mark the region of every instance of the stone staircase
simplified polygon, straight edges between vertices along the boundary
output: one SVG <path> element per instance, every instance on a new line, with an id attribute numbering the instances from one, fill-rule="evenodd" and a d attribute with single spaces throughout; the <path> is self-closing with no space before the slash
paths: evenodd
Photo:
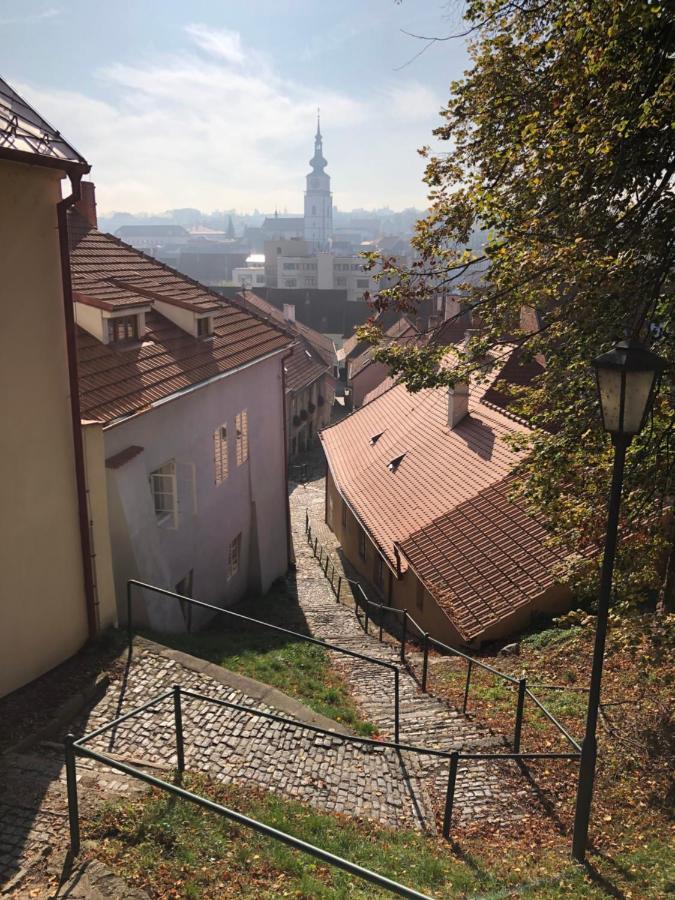
<path id="1" fill-rule="evenodd" d="M 422 692 L 408 668 L 400 663 L 400 646 L 386 634 L 382 643 L 375 634 L 366 634 L 356 615 L 346 578 L 355 576 L 340 559 L 334 536 L 322 522 L 324 490 L 323 479 L 291 488 L 291 513 L 294 547 L 296 558 L 295 589 L 310 631 L 315 637 L 396 665 L 399 670 L 400 694 L 400 742 L 444 751 L 485 752 L 508 752 L 506 739 L 459 712 L 442 699 Z M 460 760 L 456 785 L 453 823 L 512 821 L 520 816 L 525 805 L 531 803 L 533 798 L 515 763 L 508 761 Z M 362 715 L 376 726 L 381 737 L 394 740 L 393 675 L 388 669 L 334 652 L 331 659 L 345 680 Z M 420 779 L 426 797 L 420 799 L 423 806 L 431 805 L 439 822 L 445 804 L 449 761 L 404 751 L 406 763 L 421 774 Z M 330 553 L 338 574 L 344 578 L 339 604 L 306 537 L 304 519 L 308 509 L 313 533 Z"/>

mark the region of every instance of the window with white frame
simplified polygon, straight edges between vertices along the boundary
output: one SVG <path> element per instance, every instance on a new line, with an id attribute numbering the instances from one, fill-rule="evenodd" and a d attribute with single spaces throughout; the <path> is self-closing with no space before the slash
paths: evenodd
<path id="1" fill-rule="evenodd" d="M 178 518 L 177 491 L 176 468 L 175 460 L 172 460 L 151 473 L 149 477 L 157 524 L 176 529 Z"/>
<path id="2" fill-rule="evenodd" d="M 229 473 L 228 458 L 227 425 L 223 424 L 216 429 L 213 434 L 214 447 L 215 484 L 222 484 L 227 478 Z"/>
<path id="3" fill-rule="evenodd" d="M 227 579 L 228 581 L 238 573 L 240 565 L 241 545 L 241 532 L 230 542 L 229 549 L 227 575 Z"/>
<path id="4" fill-rule="evenodd" d="M 244 463 L 248 458 L 249 454 L 248 431 L 248 419 L 247 410 L 245 409 L 236 415 L 235 425 L 236 429 L 236 460 L 238 466 Z"/>

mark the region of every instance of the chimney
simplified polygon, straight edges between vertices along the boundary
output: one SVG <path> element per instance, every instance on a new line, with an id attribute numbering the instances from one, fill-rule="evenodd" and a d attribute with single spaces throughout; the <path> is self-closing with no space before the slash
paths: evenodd
<path id="1" fill-rule="evenodd" d="M 448 426 L 450 430 L 454 429 L 458 424 L 468 413 L 469 387 L 466 382 L 456 382 L 454 387 L 448 387 Z"/>
<path id="2" fill-rule="evenodd" d="M 95 186 L 93 182 L 82 181 L 80 184 L 80 198 L 75 205 L 78 212 L 86 219 L 90 226 L 97 227 L 96 199 L 95 196 Z"/>
<path id="3" fill-rule="evenodd" d="M 295 322 L 295 305 L 293 304 L 283 303 L 283 315 L 285 320 L 289 322 Z"/>

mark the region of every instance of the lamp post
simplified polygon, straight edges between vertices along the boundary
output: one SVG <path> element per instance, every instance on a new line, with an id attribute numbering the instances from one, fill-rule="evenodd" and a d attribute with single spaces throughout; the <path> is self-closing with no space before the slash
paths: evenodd
<path id="1" fill-rule="evenodd" d="M 596 729 L 600 698 L 603 663 L 617 536 L 618 524 L 626 451 L 633 437 L 641 431 L 651 407 L 659 376 L 666 363 L 655 354 L 635 343 L 622 340 L 612 350 L 594 359 L 603 426 L 611 435 L 614 446 L 613 472 L 609 500 L 606 538 L 599 590 L 596 632 L 588 704 L 586 729 L 581 752 L 573 837 L 573 857 L 581 863 L 585 859 L 597 753 Z"/>

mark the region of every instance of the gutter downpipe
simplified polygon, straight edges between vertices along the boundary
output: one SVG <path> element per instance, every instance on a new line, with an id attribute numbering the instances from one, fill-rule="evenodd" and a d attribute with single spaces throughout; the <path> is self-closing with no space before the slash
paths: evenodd
<path id="1" fill-rule="evenodd" d="M 291 347 L 290 351 L 281 357 L 281 380 L 282 402 L 283 434 L 283 439 L 282 443 L 284 464 L 282 474 L 283 485 L 286 507 L 286 527 L 287 561 L 289 568 L 295 565 L 295 559 L 293 555 L 291 529 L 290 499 L 288 492 L 288 438 L 286 404 L 286 392 L 285 363 L 293 354 L 293 348 Z"/>
<path id="2" fill-rule="evenodd" d="M 92 569 L 92 551 L 89 528 L 89 521 L 84 461 L 84 452 L 81 425 L 81 414 L 77 367 L 77 351 L 67 221 L 67 210 L 79 200 L 82 173 L 69 174 L 72 187 L 71 195 L 60 200 L 57 204 L 57 216 L 59 236 L 67 354 L 75 470 L 78 500 L 78 513 L 86 608 L 89 636 L 90 640 L 97 634 L 99 621 L 98 606 L 95 596 Z"/>

